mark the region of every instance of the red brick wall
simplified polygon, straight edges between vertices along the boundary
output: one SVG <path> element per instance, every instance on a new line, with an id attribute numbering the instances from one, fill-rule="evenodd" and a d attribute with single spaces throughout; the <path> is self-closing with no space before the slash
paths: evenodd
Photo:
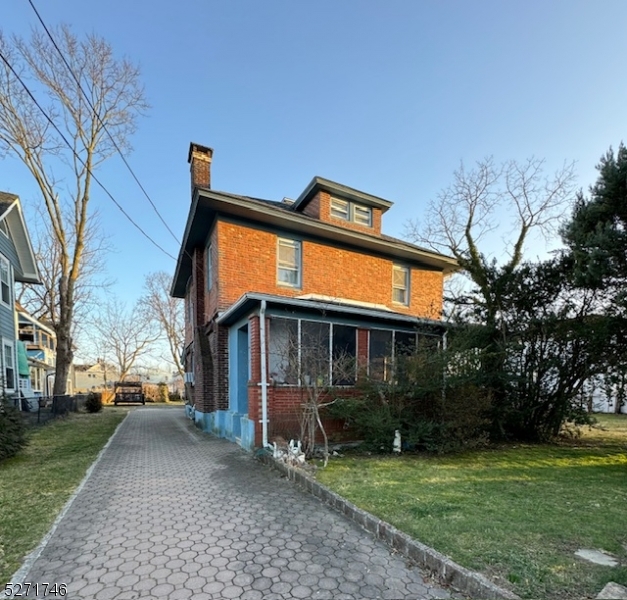
<path id="1" fill-rule="evenodd" d="M 381 235 L 381 223 L 382 211 L 380 208 L 372 207 L 373 219 L 373 227 L 369 227 L 355 223 L 338 219 L 332 217 L 330 208 L 331 200 L 331 196 L 328 192 L 320 191 L 307 203 L 302 212 L 309 216 L 331 224 L 363 233 L 367 233 L 379 236 Z"/>
<path id="2" fill-rule="evenodd" d="M 441 310 L 443 277 L 442 272 L 411 268 L 410 306 L 392 304 L 392 260 L 342 249 L 320 243 L 304 240 L 302 251 L 302 289 L 296 289 L 277 285 L 277 234 L 243 225 L 219 221 L 214 232 L 220 243 L 219 255 L 213 267 L 219 272 L 220 283 L 216 295 L 210 294 L 211 305 L 206 308 L 207 315 L 227 308 L 246 292 L 268 293 L 291 297 L 307 294 L 317 294 L 385 305 L 397 312 L 425 318 L 438 318 Z"/>

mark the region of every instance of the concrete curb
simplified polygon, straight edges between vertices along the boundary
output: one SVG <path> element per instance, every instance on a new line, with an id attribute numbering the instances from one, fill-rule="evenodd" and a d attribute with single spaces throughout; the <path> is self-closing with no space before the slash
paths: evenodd
<path id="1" fill-rule="evenodd" d="M 279 471 L 288 479 L 326 504 L 338 511 L 409 559 L 428 571 L 439 580 L 474 598 L 480 598 L 488 600 L 521 600 L 519 596 L 496 585 L 483 575 L 463 567 L 438 551 L 415 540 L 386 522 L 359 508 L 317 481 L 301 469 L 289 466 L 276 460 L 267 452 L 261 451 L 256 456 L 261 462 Z"/>

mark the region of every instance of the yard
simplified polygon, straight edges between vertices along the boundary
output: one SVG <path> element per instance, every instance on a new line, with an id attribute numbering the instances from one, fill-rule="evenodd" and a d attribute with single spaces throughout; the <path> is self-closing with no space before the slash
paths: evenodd
<path id="1" fill-rule="evenodd" d="M 3 585 L 19 567 L 25 555 L 34 549 L 46 533 L 100 451 L 129 410 L 125 408 L 108 408 L 97 414 L 75 414 L 32 429 L 29 436 L 30 444 L 17 456 L 0 463 L 0 580 Z"/>
<path id="2" fill-rule="evenodd" d="M 594 565 L 577 558 L 573 553 L 579 548 L 601 549 L 615 555 L 623 564 L 627 564 L 627 416 L 599 415 L 597 428 L 584 430 L 581 437 L 555 445 L 518 445 L 447 456 L 347 457 L 332 460 L 326 469 L 318 473 L 319 480 L 360 507 L 376 515 L 469 568 L 480 571 L 525 598 L 593 599 L 609 580 L 627 586 L 627 566 L 610 568 Z"/>

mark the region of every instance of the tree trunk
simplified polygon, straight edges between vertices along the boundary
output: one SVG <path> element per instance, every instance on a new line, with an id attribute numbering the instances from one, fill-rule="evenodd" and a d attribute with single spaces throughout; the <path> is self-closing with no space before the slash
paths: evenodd
<path id="1" fill-rule="evenodd" d="M 63 395 L 67 393 L 67 383 L 73 359 L 73 354 L 71 330 L 73 306 L 72 297 L 73 283 L 67 276 L 62 276 L 59 285 L 59 319 L 56 327 L 57 343 L 55 373 L 55 378 L 53 392 L 54 395 Z"/>

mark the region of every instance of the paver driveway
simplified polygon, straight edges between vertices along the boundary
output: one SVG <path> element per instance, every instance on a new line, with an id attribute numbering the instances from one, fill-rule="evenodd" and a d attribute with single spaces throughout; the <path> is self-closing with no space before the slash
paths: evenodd
<path id="1" fill-rule="evenodd" d="M 69 599 L 117 599 L 151 598 L 186 599 L 240 598 L 244 600 L 283 598 L 449 598 L 449 591 L 423 581 L 424 573 L 416 567 L 407 567 L 405 560 L 337 513 L 281 478 L 276 472 L 260 465 L 235 445 L 197 431 L 184 416 L 182 409 L 149 407 L 136 409 L 128 416 L 24 581 L 67 583 Z"/>

